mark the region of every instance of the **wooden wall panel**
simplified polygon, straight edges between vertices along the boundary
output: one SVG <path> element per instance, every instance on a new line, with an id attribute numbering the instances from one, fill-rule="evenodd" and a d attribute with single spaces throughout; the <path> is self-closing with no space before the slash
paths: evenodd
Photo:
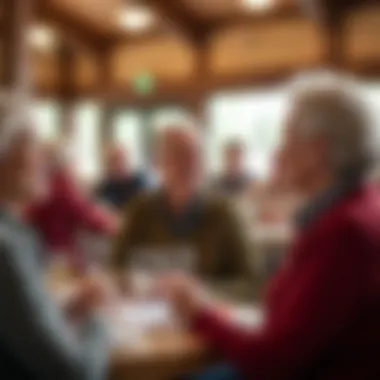
<path id="1" fill-rule="evenodd" d="M 351 63 L 359 63 L 371 60 L 380 60 L 380 7 L 375 7 L 353 13 L 350 17 L 347 24 L 346 31 L 347 60 Z"/>
<path id="2" fill-rule="evenodd" d="M 231 13 L 237 14 L 239 10 L 241 14 L 245 9 L 238 1 L 232 0 L 182 0 L 188 8 L 200 15 L 204 17 L 213 17 L 231 15 Z"/>
<path id="3" fill-rule="evenodd" d="M 118 14 L 123 7 L 123 0 L 52 0 L 51 5 L 60 10 L 66 13 L 71 14 L 82 20 L 86 23 L 108 32 L 111 31 L 119 30 L 117 19 Z"/>
<path id="4" fill-rule="evenodd" d="M 124 85 L 130 82 L 133 77 L 143 72 L 148 72 L 154 74 L 158 80 L 167 81 L 179 81 L 188 79 L 193 73 L 196 64 L 194 51 L 188 46 L 178 39 L 164 37 L 159 39 L 140 43 L 135 45 L 127 45 L 116 48 L 112 57 L 111 68 L 113 74 L 112 79 L 114 83 Z"/>
<path id="5" fill-rule="evenodd" d="M 74 78 L 76 85 L 80 90 L 84 90 L 97 87 L 100 82 L 99 74 L 99 68 L 98 63 L 95 56 L 89 52 L 85 51 L 77 52 L 75 59 L 75 71 Z"/>
<path id="6" fill-rule="evenodd" d="M 32 78 L 34 86 L 39 89 L 46 90 L 57 90 L 59 86 L 60 82 L 60 77 L 59 66 L 57 56 L 54 51 L 35 51 L 31 56 L 31 64 Z"/>
<path id="7" fill-rule="evenodd" d="M 285 67 L 303 66 L 319 62 L 323 56 L 323 42 L 314 24 L 307 20 L 289 20 L 266 25 L 241 26 L 219 33 L 214 39 L 211 54 L 211 64 L 214 73 L 226 75 L 244 72 L 257 72 L 271 70 L 278 68 L 281 69 Z"/>

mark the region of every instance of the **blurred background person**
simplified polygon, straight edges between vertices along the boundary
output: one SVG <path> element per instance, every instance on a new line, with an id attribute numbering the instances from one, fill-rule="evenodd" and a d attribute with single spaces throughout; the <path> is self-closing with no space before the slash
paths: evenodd
<path id="1" fill-rule="evenodd" d="M 249 270 L 246 242 L 236 216 L 223 199 L 207 193 L 202 189 L 203 171 L 203 155 L 199 136 L 194 129 L 184 126 L 168 126 L 159 133 L 156 143 L 156 151 L 162 184 L 158 190 L 140 197 L 133 202 L 126 217 L 112 254 L 112 264 L 115 270 L 122 272 L 145 254 L 150 253 L 149 258 L 145 258 L 145 263 L 162 262 L 166 271 L 174 269 L 178 265 L 181 270 L 181 256 L 185 262 L 189 257 L 184 257 L 186 253 L 190 256 L 191 265 L 186 269 L 215 282 L 231 282 L 246 283 Z"/>
<path id="2" fill-rule="evenodd" d="M 268 179 L 259 184 L 255 184 L 250 194 L 252 200 L 255 204 L 255 220 L 265 225 L 288 225 L 292 224 L 292 220 L 295 212 L 302 200 L 302 196 L 298 194 L 291 186 L 290 179 L 292 175 L 292 167 L 286 163 L 286 158 L 281 150 L 277 150 L 274 154 L 272 160 L 273 164 L 271 173 Z"/>
<path id="3" fill-rule="evenodd" d="M 108 205 L 112 206 L 115 210 L 119 211 L 135 196 L 144 190 L 147 185 L 145 177 L 142 173 L 134 173 L 132 170 L 128 153 L 122 146 L 114 144 L 115 145 L 110 146 L 106 153 L 105 162 L 105 176 L 96 190 L 96 197 L 101 201 Z"/>
<path id="4" fill-rule="evenodd" d="M 0 346 L 1 358 L 0 379 L 85 379 L 89 380 L 106 378 L 107 350 L 107 341 L 104 327 L 96 314 L 102 301 L 101 290 L 96 284 L 84 283 L 78 286 L 65 311 L 61 310 L 53 303 L 49 294 L 44 285 L 43 269 L 39 260 L 38 244 L 32 231 L 23 222 L 18 212 L 23 205 L 45 197 L 47 189 L 47 180 L 44 165 L 45 159 L 30 120 L 20 108 L 14 109 L 3 106 L 0 122 L 0 138 L 1 142 L 0 161 L 0 172 L 2 180 L 0 187 L 0 227 L 1 231 L 0 250 L 0 282 Z"/>
<path id="5" fill-rule="evenodd" d="M 293 225 L 294 214 L 303 200 L 292 187 L 290 183 L 292 167 L 286 161 L 287 158 L 279 148 L 275 153 L 272 159 L 272 169 L 269 178 L 261 183 L 256 183 L 251 190 L 249 198 L 253 205 L 253 216 L 248 227 L 254 234 L 255 252 L 258 257 L 262 258 L 260 266 L 256 265 L 257 270 L 262 274 L 266 280 L 269 276 L 275 273 L 293 239 L 294 232 Z M 245 209 L 249 208 L 246 204 Z"/>
<path id="6" fill-rule="evenodd" d="M 380 287 L 378 279 L 380 272 L 380 198 L 378 189 L 366 182 L 372 165 L 373 124 L 360 88 L 342 76 L 326 73 L 296 83 L 281 148 L 285 166 L 289 165 L 287 183 L 298 193 L 304 196 L 305 201 L 296 218 L 298 236 L 283 265 L 269 285 L 265 304 L 263 325 L 249 333 L 221 317 L 219 306 L 204 298 L 199 286 L 183 277 L 177 277 L 167 283 L 167 291 L 172 297 L 177 308 L 206 340 L 233 365 L 236 371 L 231 378 L 290 379 L 374 379 L 380 376 L 380 364 L 377 357 L 380 347 L 379 331 L 380 325 Z"/>
<path id="7" fill-rule="evenodd" d="M 49 144 L 44 150 L 45 158 L 48 164 L 49 176 L 49 186 L 48 195 L 42 199 L 35 201 L 27 208 L 26 217 L 28 222 L 37 232 L 45 249 L 50 254 L 49 258 L 59 257 L 67 259 L 68 263 L 78 269 L 83 270 L 90 259 L 81 248 L 78 240 L 80 232 L 86 230 L 108 235 L 116 232 L 118 224 L 118 218 L 113 212 L 98 204 L 90 199 L 79 184 L 75 172 L 72 168 L 70 158 L 64 148 L 58 144 Z"/>
<path id="8" fill-rule="evenodd" d="M 223 149 L 223 167 L 222 172 L 216 180 L 214 185 L 216 190 L 226 195 L 236 197 L 244 194 L 248 188 L 251 182 L 251 180 L 244 167 L 244 158 L 245 152 L 243 144 L 238 141 L 229 141 Z"/>

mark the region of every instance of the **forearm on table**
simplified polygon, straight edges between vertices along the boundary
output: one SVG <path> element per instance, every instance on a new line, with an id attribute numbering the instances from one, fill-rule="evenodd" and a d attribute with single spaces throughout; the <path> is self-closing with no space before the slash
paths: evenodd
<path id="1" fill-rule="evenodd" d="M 198 313 L 194 321 L 194 329 L 202 335 L 211 346 L 217 349 L 230 361 L 251 375 L 254 374 L 257 378 L 279 380 L 293 378 L 296 373 L 308 363 L 312 363 L 341 332 L 350 327 L 353 318 L 363 301 L 362 297 L 366 284 L 367 265 L 365 260 L 366 248 L 360 235 L 355 237 L 355 231 L 343 229 L 345 240 L 338 234 L 324 243 L 322 250 L 318 245 L 309 247 L 307 251 L 308 259 L 303 261 L 298 275 L 293 279 L 292 286 L 287 288 L 282 294 L 283 300 L 281 309 L 266 316 L 265 322 L 260 330 L 248 332 L 240 329 L 228 319 L 209 309 L 205 309 Z"/>
<path id="2" fill-rule="evenodd" d="M 209 282 L 210 287 L 212 292 L 221 297 L 229 299 L 232 298 L 236 301 L 236 298 L 241 298 L 245 299 L 249 297 L 252 293 L 252 287 L 248 279 L 241 276 L 235 276 L 230 278 L 224 279 L 216 279 Z"/>
<path id="3" fill-rule="evenodd" d="M 251 339 L 254 339 L 254 333 L 249 333 L 245 330 L 241 329 L 236 325 L 230 321 L 229 317 L 225 313 L 222 308 L 218 307 L 209 308 L 206 306 L 195 315 L 193 319 L 192 328 L 195 332 L 203 336 L 211 347 L 224 355 L 226 359 L 231 360 L 241 365 L 242 355 L 250 346 Z"/>

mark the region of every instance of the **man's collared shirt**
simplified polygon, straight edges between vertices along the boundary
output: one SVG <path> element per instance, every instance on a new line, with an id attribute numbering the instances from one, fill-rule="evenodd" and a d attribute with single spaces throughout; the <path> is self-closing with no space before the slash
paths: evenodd
<path id="1" fill-rule="evenodd" d="M 204 201 L 202 195 L 198 193 L 193 195 L 188 201 L 181 211 L 175 214 L 171 209 L 166 195 L 163 191 L 160 195 L 161 200 L 158 204 L 157 212 L 163 214 L 166 222 L 169 228 L 173 235 L 180 237 L 181 235 L 185 235 L 196 229 L 201 220 L 205 210 L 204 205 Z"/>
<path id="2" fill-rule="evenodd" d="M 191 249 L 195 254 L 195 272 L 210 278 L 214 277 L 221 279 L 245 275 L 249 268 L 248 261 L 247 243 L 242 233 L 242 229 L 232 209 L 224 199 L 213 194 L 203 194 L 196 195 L 182 212 L 176 215 L 171 211 L 162 191 L 146 193 L 135 199 L 127 210 L 125 222 L 115 243 L 112 258 L 112 264 L 117 270 L 130 265 L 132 257 L 136 258 L 135 253 L 148 250 L 157 252 L 186 247 Z"/>

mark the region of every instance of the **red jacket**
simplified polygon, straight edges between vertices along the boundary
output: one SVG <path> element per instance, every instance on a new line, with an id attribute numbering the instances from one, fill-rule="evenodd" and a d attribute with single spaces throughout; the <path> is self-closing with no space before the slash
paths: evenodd
<path id="1" fill-rule="evenodd" d="M 73 255 L 78 252 L 78 246 L 77 242 L 78 234 L 81 230 L 89 230 L 97 232 L 109 233 L 114 231 L 115 227 L 115 222 L 112 216 L 103 209 L 97 206 L 87 199 L 76 186 L 74 182 L 68 174 L 63 171 L 53 177 L 51 189 L 49 197 L 42 202 L 31 207 L 27 213 L 27 219 L 40 235 L 45 246 L 48 250 L 57 251 L 63 251 Z"/>
<path id="2" fill-rule="evenodd" d="M 243 332 L 212 312 L 204 310 L 195 320 L 195 329 L 202 334 L 209 343 L 240 369 L 247 379 L 262 380 L 296 380 L 300 379 L 337 380 L 357 380 L 380 379 L 380 197 L 373 188 L 362 188 L 322 215 L 297 238 L 283 266 L 272 282 L 266 300 L 266 322 L 262 329 L 251 333 Z"/>

